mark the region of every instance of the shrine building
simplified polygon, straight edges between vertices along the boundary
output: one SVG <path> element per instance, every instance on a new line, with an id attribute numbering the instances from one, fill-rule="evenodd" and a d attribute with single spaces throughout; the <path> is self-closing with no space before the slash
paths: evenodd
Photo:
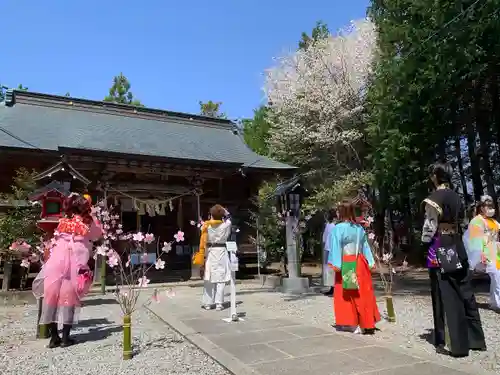
<path id="1" fill-rule="evenodd" d="M 252 200 L 263 180 L 277 176 L 289 177 L 295 172 L 293 167 L 254 153 L 245 143 L 237 124 L 229 120 L 141 107 L 8 89 L 5 100 L 0 107 L 0 192 L 8 192 L 16 170 L 22 167 L 36 170 L 40 189 L 55 180 L 70 191 L 89 192 L 95 200 L 106 198 L 107 203 L 119 209 L 125 231 L 152 232 L 161 241 L 171 241 L 178 230 L 185 232 L 185 241 L 175 245 L 166 260 L 169 269 L 189 267 L 191 254 L 197 249 L 199 235 L 197 227 L 190 222 L 206 218 L 210 207 L 218 202 L 231 212 L 234 225 L 239 228 L 238 242 L 244 258 L 256 256 L 256 250 L 249 237 L 255 235 L 248 224 Z"/>

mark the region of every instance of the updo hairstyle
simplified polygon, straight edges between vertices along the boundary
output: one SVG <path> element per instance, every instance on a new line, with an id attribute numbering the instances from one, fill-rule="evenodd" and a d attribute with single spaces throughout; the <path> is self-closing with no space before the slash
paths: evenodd
<path id="1" fill-rule="evenodd" d="M 74 193 L 64 200 L 63 209 L 67 218 L 72 218 L 76 215 L 82 217 L 83 221 L 90 222 L 91 220 L 91 204 L 89 200 L 78 194 Z"/>

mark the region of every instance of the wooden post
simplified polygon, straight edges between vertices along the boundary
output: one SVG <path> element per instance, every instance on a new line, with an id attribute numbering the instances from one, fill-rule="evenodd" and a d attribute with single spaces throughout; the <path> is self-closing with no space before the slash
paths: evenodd
<path id="1" fill-rule="evenodd" d="M 39 323 L 41 318 L 43 302 L 43 297 L 37 300 L 38 310 L 37 325 L 36 334 L 36 338 L 43 339 L 45 339 L 49 337 L 48 326 L 45 324 L 41 324 Z"/>
<path id="2" fill-rule="evenodd" d="M 191 260 L 191 275 L 190 279 L 193 280 L 199 280 L 201 276 L 200 273 L 200 267 L 196 265 L 194 265 Z M 197 213 L 197 217 L 196 222 L 200 221 L 201 215 L 200 198 L 199 194 L 196 194 Z M 200 233 L 201 229 L 198 231 L 198 235 Z"/>
<path id="3" fill-rule="evenodd" d="M 106 294 L 106 256 L 102 254 L 101 259 L 100 271 L 101 287 L 101 294 L 104 295 Z M 107 210 L 107 189 L 104 189 L 104 201 L 105 207 Z"/>
<path id="4" fill-rule="evenodd" d="M 5 262 L 4 260 L 4 265 L 3 270 L 4 272 L 2 284 L 2 291 L 8 291 L 11 283 L 12 273 L 12 261 L 10 260 L 6 260 Z"/>
<path id="5" fill-rule="evenodd" d="M 106 294 L 106 258 L 103 254 L 101 257 L 100 255 L 101 261 L 100 268 L 101 290 L 101 294 L 104 295 Z"/>

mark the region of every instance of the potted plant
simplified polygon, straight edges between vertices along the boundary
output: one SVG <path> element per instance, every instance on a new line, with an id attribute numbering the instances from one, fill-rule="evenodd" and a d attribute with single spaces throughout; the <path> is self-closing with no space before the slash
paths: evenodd
<path id="1" fill-rule="evenodd" d="M 375 239 L 375 234 L 369 230 L 368 235 L 369 242 L 375 259 L 377 269 L 379 273 L 384 290 L 384 297 L 386 305 L 387 319 L 390 322 L 396 322 L 396 317 L 393 298 L 393 294 L 394 277 L 399 271 L 394 263 L 394 254 L 392 248 L 387 250 L 379 246 L 379 243 Z M 399 269 L 400 272 L 407 268 L 408 264 L 405 257 Z"/>

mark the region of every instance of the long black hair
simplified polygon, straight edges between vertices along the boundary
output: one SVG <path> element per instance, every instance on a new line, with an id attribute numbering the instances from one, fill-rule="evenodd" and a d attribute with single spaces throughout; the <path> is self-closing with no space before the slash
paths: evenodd
<path id="1" fill-rule="evenodd" d="M 327 214 L 327 220 L 330 224 L 331 223 L 336 219 L 337 215 L 336 209 L 333 208 L 329 210 Z"/>

